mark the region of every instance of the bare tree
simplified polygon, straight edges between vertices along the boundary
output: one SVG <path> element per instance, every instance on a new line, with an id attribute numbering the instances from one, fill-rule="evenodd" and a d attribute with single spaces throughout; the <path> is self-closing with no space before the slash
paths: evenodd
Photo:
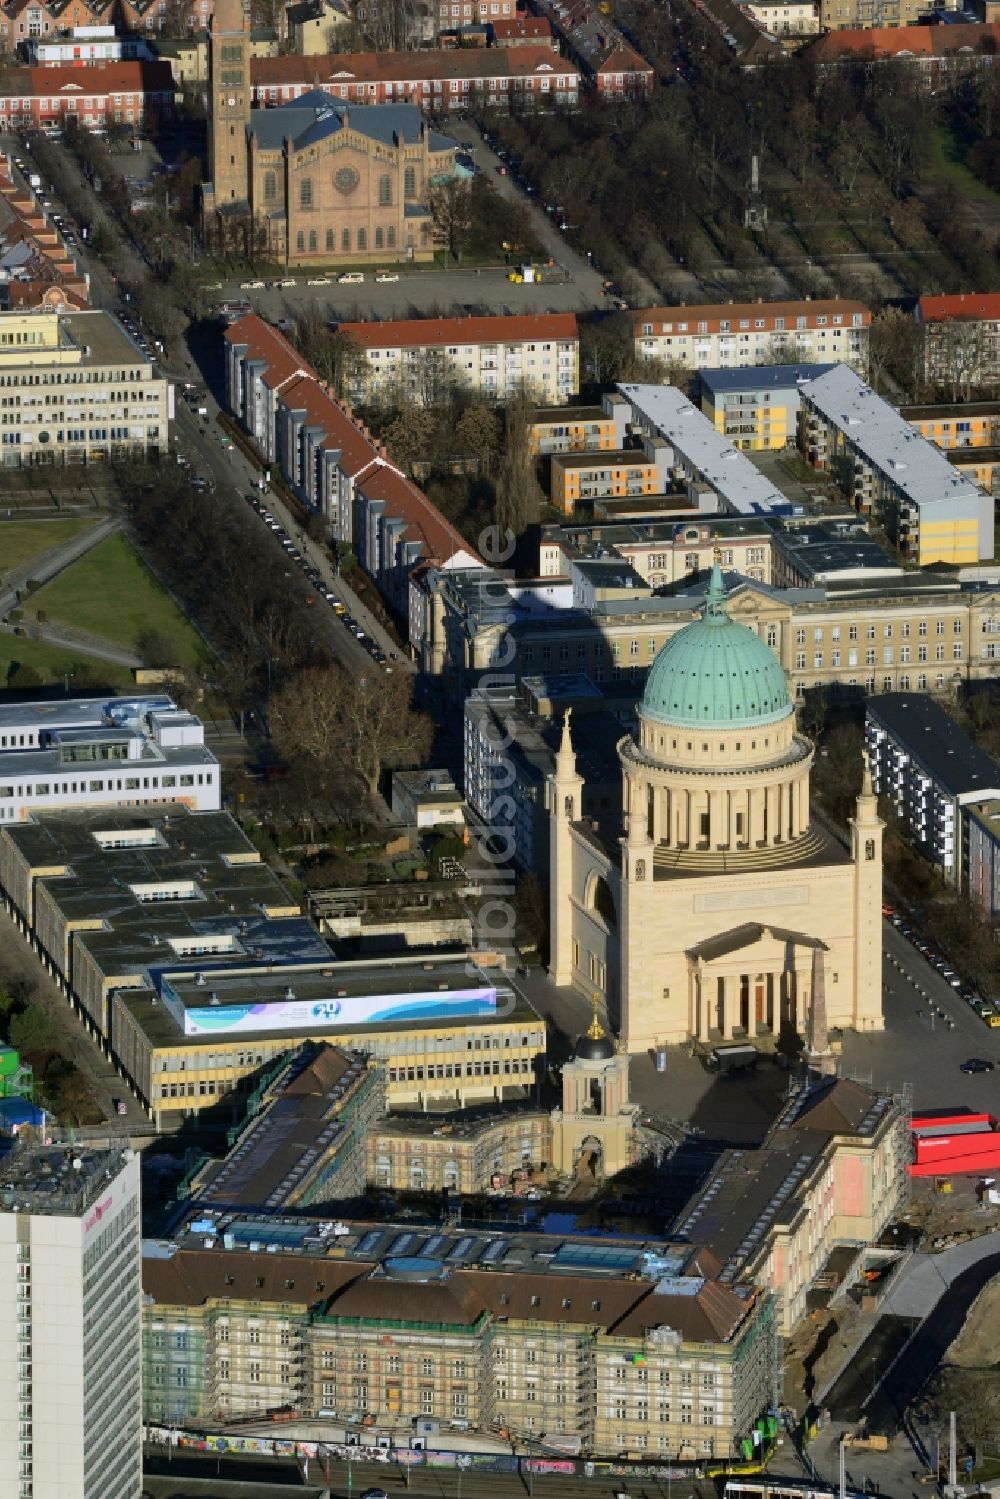
<path id="1" fill-rule="evenodd" d="M 437 237 L 454 259 L 459 260 L 466 246 L 473 222 L 470 184 L 468 178 L 451 177 L 430 187 L 427 193 L 427 201 Z"/>
<path id="2" fill-rule="evenodd" d="M 496 485 L 496 521 L 502 532 L 510 531 L 516 538 L 537 520 L 542 496 L 535 472 L 529 437 L 529 422 L 533 409 L 530 393 L 521 387 L 507 404 L 504 446 L 498 467 Z"/>

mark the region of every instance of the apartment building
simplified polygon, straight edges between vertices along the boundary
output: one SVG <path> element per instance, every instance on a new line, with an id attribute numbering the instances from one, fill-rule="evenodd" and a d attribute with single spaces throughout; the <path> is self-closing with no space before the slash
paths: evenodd
<path id="1" fill-rule="evenodd" d="M 252 102 L 258 107 L 288 102 L 318 87 L 343 102 L 368 104 L 409 103 L 435 113 L 479 107 L 508 108 L 512 101 L 535 109 L 577 104 L 581 74 L 575 63 L 554 53 L 550 45 L 520 46 L 510 48 L 422 49 L 414 51 L 329 54 L 304 58 L 292 54 L 251 61 Z"/>
<path id="2" fill-rule="evenodd" d="M 559 0 L 537 0 L 537 12 L 549 20 L 568 54 L 580 64 L 589 86 L 599 99 L 632 98 L 643 97 L 652 91 L 656 80 L 655 69 L 635 49 L 609 19 L 607 12 L 591 0 L 572 0 L 571 4 Z"/>
<path id="3" fill-rule="evenodd" d="M 567 403 L 579 387 L 579 334 L 575 315 L 566 313 L 411 319 L 339 324 L 339 331 L 365 356 L 351 382 L 351 400 L 363 401 L 386 399 L 396 391 L 419 403 L 429 402 L 454 385 L 483 396 L 501 401 L 523 387 L 550 404 Z"/>
<path id="4" fill-rule="evenodd" d="M 994 555 L 994 499 L 958 474 L 941 451 L 921 437 L 897 410 L 881 398 L 853 370 L 840 366 L 801 386 L 800 443 L 803 453 L 815 467 L 832 472 L 844 493 L 852 498 L 860 512 L 874 514 L 894 544 L 910 559 L 922 566 L 939 561 L 963 566 Z"/>
<path id="5" fill-rule="evenodd" d="M 865 740 L 876 791 L 890 800 L 909 837 L 946 880 L 966 892 L 970 867 L 966 818 L 973 807 L 992 804 L 1000 798 L 1000 765 L 975 745 L 963 728 L 932 699 L 889 692 L 872 698 L 866 704 Z M 980 824 L 979 841 L 985 831 Z"/>
<path id="6" fill-rule="evenodd" d="M 336 1423 L 363 1422 L 383 1439 L 404 1441 L 415 1420 L 435 1420 L 443 1428 L 565 1438 L 596 1454 L 636 1451 L 689 1460 L 732 1457 L 776 1396 L 777 1357 L 770 1295 L 740 1283 L 721 1284 L 693 1246 L 630 1241 L 601 1249 L 588 1242 L 543 1235 L 494 1237 L 445 1230 L 411 1232 L 403 1252 L 398 1227 L 348 1224 L 332 1260 L 314 1222 L 299 1220 L 298 1231 L 290 1224 L 259 1224 L 257 1247 L 274 1245 L 278 1253 L 249 1254 L 242 1224 L 235 1224 L 228 1252 L 192 1237 L 148 1251 L 143 1265 L 146 1300 L 145 1379 L 147 1419 L 176 1421 L 254 1415 L 281 1403 Z"/>
<path id="7" fill-rule="evenodd" d="M 831 30 L 808 47 L 808 59 L 822 71 L 848 70 L 861 66 L 871 67 L 881 63 L 907 66 L 925 88 L 950 87 L 959 77 L 973 75 L 992 66 L 1000 39 L 1000 24 L 961 22 L 947 25 L 888 25 Z"/>
<path id="8" fill-rule="evenodd" d="M 509 836 L 512 859 L 524 870 L 547 869 L 550 825 L 545 785 L 554 768 L 561 735 L 561 722 L 550 712 L 538 711 L 525 691 L 484 686 L 466 698 L 463 714 L 463 787 L 470 810 L 485 826 L 499 828 Z M 582 812 L 586 817 L 597 817 L 621 806 L 621 770 L 616 748 L 632 716 L 624 711 L 612 711 L 585 676 L 575 682 L 568 676 L 558 683 L 561 697 L 570 704 L 585 727 L 578 735 L 579 760 L 586 775 Z"/>
<path id="9" fill-rule="evenodd" d="M 820 27 L 819 7 L 815 0 L 759 0 L 759 3 L 747 3 L 746 11 L 768 35 L 778 38 L 797 38 L 818 34 Z"/>
<path id="10" fill-rule="evenodd" d="M 670 384 L 621 384 L 618 390 L 631 406 L 627 425 L 634 440 L 641 440 L 649 451 L 656 446 L 674 485 L 685 488 L 693 505 L 708 510 L 719 510 L 722 514 L 748 516 L 779 515 L 791 513 L 792 503 L 756 466 L 694 406 L 684 391 Z"/>
<path id="11" fill-rule="evenodd" d="M 564 515 L 572 515 L 578 507 L 602 498 L 619 498 L 661 494 L 669 487 L 671 450 L 664 444 L 653 441 L 649 451 L 638 449 L 611 451 L 558 453 L 552 457 L 550 472 L 550 496 L 553 507 Z"/>
<path id="12" fill-rule="evenodd" d="M 924 0 L 819 0 L 819 27 L 822 31 L 887 29 L 911 26 L 928 13 L 928 7 Z"/>
<path id="13" fill-rule="evenodd" d="M 971 804 L 963 808 L 963 885 L 968 898 L 978 908 L 985 920 L 995 922 L 1000 913 L 1000 799 L 988 799 L 980 803 Z"/>
<path id="14" fill-rule="evenodd" d="M 1000 402 L 972 402 L 968 403 L 906 406 L 900 408 L 901 415 L 927 440 L 946 450 L 970 448 L 1000 448 Z"/>
<path id="15" fill-rule="evenodd" d="M 7 468 L 104 462 L 132 457 L 156 459 L 169 448 L 169 422 L 173 414 L 173 389 L 108 312 L 90 310 L 65 312 L 46 310 L 0 312 L 0 466 Z"/>
<path id="16" fill-rule="evenodd" d="M 1000 380 L 1000 293 L 922 296 L 917 303 L 915 317 L 924 335 L 924 374 L 927 383 L 946 389 L 968 401 L 971 389 L 996 388 Z"/>
<path id="17" fill-rule="evenodd" d="M 106 128 L 112 124 L 130 124 L 137 128 L 173 117 L 175 96 L 170 66 L 162 61 L 126 61 L 99 63 L 82 70 L 74 65 L 8 68 L 0 75 L 0 130 L 30 130 L 64 126 L 71 118 L 88 128 Z"/>
<path id="18" fill-rule="evenodd" d="M 25 1139 L 16 1141 L 0 1163 L 0 1318 L 7 1354 L 0 1372 L 0 1463 L 4 1493 L 12 1499 L 140 1499 L 142 1488 L 142 1315 L 139 1157 L 131 1150 L 39 1145 Z"/>
<path id="19" fill-rule="evenodd" d="M 153 61 L 156 55 L 148 41 L 141 36 L 121 35 L 110 25 L 74 26 L 65 34 L 49 39 L 31 38 L 24 45 L 27 60 L 32 66 L 49 67 L 65 65 L 79 67 L 104 62 L 135 61 Z"/>
<path id="20" fill-rule="evenodd" d="M 781 359 L 788 364 L 812 362 L 840 362 L 862 372 L 866 368 L 868 331 L 871 319 L 870 311 L 861 303 L 842 299 L 738 303 L 648 308 L 631 313 L 636 355 L 644 359 L 701 370 L 755 366 Z"/>
<path id="21" fill-rule="evenodd" d="M 550 23 L 545 17 L 516 12 L 512 4 L 504 19 L 496 19 L 490 16 L 489 27 L 490 44 L 499 47 L 513 47 L 531 45 L 547 45 L 558 53 L 559 45 Z"/>
<path id="22" fill-rule="evenodd" d="M 701 408 L 719 433 L 743 451 L 781 449 L 797 440 L 800 383 L 827 372 L 833 365 L 799 364 L 730 369 L 705 369 L 700 372 Z"/>
<path id="23" fill-rule="evenodd" d="M 529 439 L 532 456 L 541 457 L 564 452 L 619 450 L 625 446 L 626 421 L 629 410 L 628 403 L 616 394 L 606 398 L 603 406 L 560 406 L 538 409 L 529 421 Z"/>
<path id="24" fill-rule="evenodd" d="M 205 747 L 202 721 L 177 708 L 169 696 L 125 699 L 68 699 L 57 703 L 0 704 L 0 824 L 24 821 L 32 814 L 81 807 L 117 807 L 180 802 L 194 811 L 217 810 L 221 804 L 221 771 L 216 757 Z"/>

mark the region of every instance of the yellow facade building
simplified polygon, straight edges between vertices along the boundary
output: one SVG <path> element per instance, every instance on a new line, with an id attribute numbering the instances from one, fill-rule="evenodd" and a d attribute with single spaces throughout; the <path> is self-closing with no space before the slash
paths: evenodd
<path id="1" fill-rule="evenodd" d="M 759 637 L 730 618 L 721 570 L 715 566 L 703 617 L 677 634 L 652 662 L 639 711 L 639 736 L 621 740 L 624 828 L 580 820 L 584 782 L 576 767 L 568 719 L 546 796 L 550 819 L 550 964 L 554 982 L 601 994 L 623 1047 L 631 1052 L 690 1039 L 706 1045 L 735 1038 L 773 1043 L 807 1034 L 816 985 L 823 981 L 830 1024 L 865 1030 L 881 1029 L 881 825 L 868 778 L 859 802 L 848 854 L 810 817 L 809 782 L 814 747 L 798 732 L 786 678 L 774 653 Z"/>
<path id="2" fill-rule="evenodd" d="M 531 456 L 542 457 L 559 453 L 593 451 L 616 451 L 624 446 L 626 422 L 630 408 L 627 402 L 616 393 L 606 397 L 604 406 L 582 407 L 577 406 L 541 408 L 530 418 L 528 430 Z"/>
<path id="3" fill-rule="evenodd" d="M 172 389 L 110 314 L 98 310 L 72 311 L 47 310 L 27 312 L 0 312 L 0 461 L 2 468 L 98 463 L 129 458 L 156 458 L 169 447 L 169 420 L 173 413 Z"/>
<path id="4" fill-rule="evenodd" d="M 796 442 L 799 410 L 799 390 L 801 383 L 833 368 L 830 364 L 795 364 L 730 369 L 723 368 L 700 370 L 701 408 L 717 430 L 743 452 L 779 449 Z"/>
<path id="5" fill-rule="evenodd" d="M 554 454 L 551 461 L 551 503 L 563 515 L 571 515 L 580 505 L 588 505 L 597 499 L 636 497 L 663 493 L 668 481 L 667 465 L 662 454 L 633 449 L 614 451 L 580 451 Z"/>

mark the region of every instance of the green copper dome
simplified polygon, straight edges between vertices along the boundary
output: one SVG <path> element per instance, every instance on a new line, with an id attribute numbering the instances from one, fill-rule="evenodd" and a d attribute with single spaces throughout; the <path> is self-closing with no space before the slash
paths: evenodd
<path id="1" fill-rule="evenodd" d="M 763 726 L 785 718 L 792 708 L 784 672 L 772 650 L 751 630 L 729 618 L 726 606 L 726 590 L 718 564 L 712 573 L 703 617 L 684 628 L 661 648 L 649 672 L 640 711 L 645 719 L 668 725 L 724 728 L 734 725 Z"/>

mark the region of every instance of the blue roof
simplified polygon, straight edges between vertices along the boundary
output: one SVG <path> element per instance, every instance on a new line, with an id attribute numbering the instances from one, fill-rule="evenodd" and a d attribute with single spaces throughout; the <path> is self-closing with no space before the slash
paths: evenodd
<path id="1" fill-rule="evenodd" d="M 420 140 L 426 127 L 420 107 L 413 104 L 398 103 L 367 105 L 349 104 L 323 89 L 314 88 L 298 98 L 276 107 L 251 110 L 250 129 L 262 149 L 279 149 L 289 137 L 297 149 L 341 132 L 346 127 L 380 143 L 392 146 L 399 142 L 414 144 Z M 431 151 L 454 150 L 457 143 L 434 130 L 430 137 Z"/>
<path id="2" fill-rule="evenodd" d="M 714 392 L 728 392 L 764 388 L 792 388 L 802 381 L 817 378 L 834 368 L 834 363 L 800 364 L 756 366 L 735 369 L 723 368 L 700 369 L 699 375 L 705 389 Z"/>
<path id="3" fill-rule="evenodd" d="M 0 1100 L 0 1128 L 8 1130 L 25 1125 L 39 1127 L 44 1123 L 45 1115 L 44 1111 L 25 1099 L 13 1097 Z"/>

